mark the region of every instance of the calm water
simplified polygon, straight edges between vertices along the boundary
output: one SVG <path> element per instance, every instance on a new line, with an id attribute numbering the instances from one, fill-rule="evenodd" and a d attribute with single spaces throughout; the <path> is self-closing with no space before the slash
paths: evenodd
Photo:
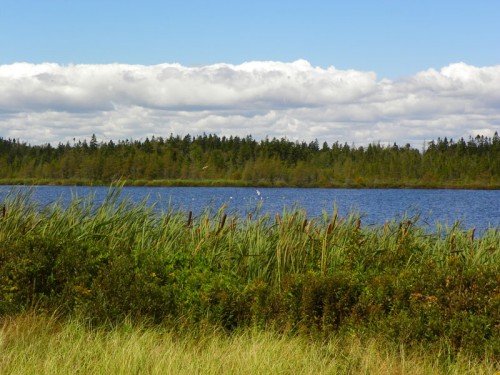
<path id="1" fill-rule="evenodd" d="M 229 212 L 244 215 L 255 210 L 256 206 L 261 205 L 260 212 L 274 214 L 286 208 L 298 207 L 304 209 L 310 217 L 320 216 L 323 210 L 331 214 L 335 205 L 341 215 L 346 215 L 355 210 L 363 215 L 363 225 L 382 224 L 387 220 L 400 218 L 406 213 L 410 216 L 420 214 L 420 224 L 428 225 L 431 230 L 439 222 L 452 224 L 459 220 L 465 229 L 474 227 L 481 231 L 490 227 L 500 227 L 500 191 L 454 190 L 386 189 L 319 189 L 275 188 L 207 188 L 197 187 L 193 188 L 179 187 L 124 187 L 121 197 L 128 197 L 136 203 L 147 197 L 149 203 L 156 203 L 157 208 L 166 210 L 169 206 L 175 209 L 191 210 L 196 214 L 208 207 L 216 210 L 225 204 Z M 66 205 L 74 195 L 81 197 L 93 193 L 98 202 L 106 198 L 109 187 L 79 187 L 39 186 L 33 188 L 33 199 L 43 206 L 60 200 Z M 0 186 L 0 202 L 13 189 L 30 189 L 25 187 Z"/>

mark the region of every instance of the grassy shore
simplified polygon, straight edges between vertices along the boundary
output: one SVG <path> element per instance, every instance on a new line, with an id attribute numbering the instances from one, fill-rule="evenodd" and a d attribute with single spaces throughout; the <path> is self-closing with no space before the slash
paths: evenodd
<path id="1" fill-rule="evenodd" d="M 275 187 L 279 188 L 288 187 L 329 188 L 370 188 L 374 189 L 389 188 L 441 189 L 460 189 L 483 190 L 500 190 L 500 184 L 496 182 L 486 181 L 445 181 L 427 182 L 422 180 L 402 181 L 366 181 L 360 182 L 355 180 L 344 182 L 340 182 L 291 184 L 281 180 L 273 181 L 267 181 L 263 180 L 255 181 L 231 180 L 222 179 L 218 180 L 206 180 L 165 179 L 155 180 L 140 179 L 142 180 L 128 180 L 121 182 L 126 186 L 170 187 Z M 108 186 L 110 181 L 93 180 L 85 179 L 45 179 L 18 178 L 14 179 L 0 179 L 0 185 L 20 185 L 33 186 L 38 185 L 81 186 Z"/>
<path id="2" fill-rule="evenodd" d="M 424 348 L 414 348 L 408 351 L 402 346 L 381 338 L 362 338 L 355 334 L 341 337 L 333 337 L 326 341 L 313 341 L 303 336 L 290 336 L 259 330 L 246 330 L 229 334 L 215 330 L 206 330 L 202 333 L 189 331 L 181 334 L 159 327 L 152 328 L 128 321 L 112 327 L 91 328 L 82 320 L 71 319 L 61 322 L 54 318 L 32 314 L 25 314 L 15 317 L 3 318 L 0 322 L 0 373 L 5 374 L 180 374 L 399 374 L 494 374 L 498 368 L 494 361 L 477 359 L 461 354 L 451 359 L 446 352 L 430 352 Z"/>
<path id="3" fill-rule="evenodd" d="M 342 340 L 339 349 L 355 345 L 373 350 L 373 355 L 392 362 L 391 366 L 402 366 L 407 357 L 396 354 L 401 351 L 427 366 L 462 366 L 462 361 L 482 364 L 488 368 L 497 366 L 500 355 L 500 231 L 494 227 L 478 236 L 474 230 L 462 230 L 458 224 L 447 227 L 439 226 L 433 234 L 420 226 L 416 216 L 374 227 L 364 227 L 358 214 L 340 218 L 336 211 L 311 220 L 302 210 L 284 211 L 274 215 L 230 216 L 223 207 L 216 211 L 207 210 L 199 215 L 178 211 L 156 212 L 144 202 L 137 204 L 121 197 L 119 188 L 112 188 L 103 204 L 96 204 L 92 196 L 77 198 L 67 208 L 57 204 L 41 209 L 31 201 L 28 193 L 12 194 L 0 203 L 0 315 L 3 320 L 2 351 L 16 342 L 5 339 L 26 319 L 29 333 L 30 318 L 35 326 L 56 325 L 54 331 L 40 332 L 40 340 L 64 341 L 57 332 L 81 332 L 80 340 L 124 340 L 122 344 L 146 333 L 159 339 L 165 332 L 192 348 L 185 353 L 201 351 L 194 343 L 202 336 L 229 356 L 244 355 L 230 352 L 235 339 L 243 349 L 264 338 L 270 347 L 289 344 L 308 355 L 324 355 L 327 346 Z M 124 320 L 139 330 L 115 339 L 108 335 L 110 325 L 117 327 L 116 336 L 125 329 Z M 162 351 L 163 343 L 152 339 L 153 353 Z M 44 323 L 43 316 L 58 315 L 57 323 Z M 303 345 L 311 341 L 317 353 L 309 353 Z M 355 354 L 344 363 L 364 363 Z M 275 364 L 275 360 L 252 358 L 256 366 L 263 361 Z M 32 310 L 42 317 L 26 318 Z M 313 367 L 317 359 L 303 359 Z M 89 357 L 107 355 L 86 353 Z M 106 350 L 103 343 L 96 346 Z"/>

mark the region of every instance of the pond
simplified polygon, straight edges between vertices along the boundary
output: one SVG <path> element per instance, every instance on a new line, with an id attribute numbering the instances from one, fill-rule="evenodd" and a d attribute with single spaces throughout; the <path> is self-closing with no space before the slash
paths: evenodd
<path id="1" fill-rule="evenodd" d="M 354 211 L 361 213 L 363 225 L 372 225 L 383 224 L 387 220 L 402 218 L 405 214 L 412 217 L 419 214 L 419 224 L 434 228 L 437 222 L 451 225 L 458 221 L 464 229 L 475 228 L 480 232 L 490 227 L 498 228 L 500 224 L 500 190 L 398 189 L 344 189 L 288 188 L 176 187 L 122 187 L 121 198 L 127 197 L 135 203 L 147 198 L 149 204 L 155 204 L 155 209 L 166 210 L 170 207 L 176 210 L 192 211 L 195 215 L 208 208 L 217 210 L 225 204 L 227 212 L 237 215 L 246 215 L 251 212 L 255 213 L 259 206 L 259 213 L 273 215 L 286 209 L 297 208 L 304 209 L 309 217 L 317 217 L 324 211 L 331 215 L 335 206 L 340 215 L 344 216 Z M 27 187 L 0 186 L 0 202 L 13 190 L 21 190 L 33 189 L 32 198 L 43 207 L 58 200 L 67 205 L 74 195 L 80 197 L 95 193 L 95 201 L 100 202 L 106 198 L 110 187 L 43 186 Z"/>

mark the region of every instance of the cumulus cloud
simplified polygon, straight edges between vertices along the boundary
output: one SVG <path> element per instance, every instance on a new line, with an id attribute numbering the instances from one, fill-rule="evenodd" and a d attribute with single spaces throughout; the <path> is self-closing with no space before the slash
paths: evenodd
<path id="1" fill-rule="evenodd" d="M 375 142 L 411 143 L 418 147 L 423 141 L 441 137 L 458 138 L 478 134 L 491 135 L 500 129 L 500 66 L 476 67 L 461 63 L 452 64 L 439 70 L 430 69 L 396 81 L 378 80 L 373 72 L 314 67 L 305 60 L 290 62 L 249 62 L 238 65 L 220 64 L 189 68 L 178 64 L 163 64 L 151 66 L 118 64 L 96 65 L 20 64 L 0 65 L 0 137 L 18 139 L 34 144 L 63 142 L 90 137 L 94 132 L 100 140 L 139 139 L 154 135 L 161 136 L 209 133 L 245 136 L 249 134 L 258 139 L 268 136 L 302 140 L 336 141 L 360 144 Z"/>

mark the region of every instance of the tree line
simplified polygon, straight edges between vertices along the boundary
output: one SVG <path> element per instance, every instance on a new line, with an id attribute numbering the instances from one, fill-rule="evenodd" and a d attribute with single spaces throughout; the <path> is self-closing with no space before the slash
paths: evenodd
<path id="1" fill-rule="evenodd" d="M 55 147 L 49 144 L 33 145 L 14 139 L 0 139 L 0 178 L 3 182 L 48 180 L 65 182 L 82 181 L 93 183 L 108 183 L 118 180 L 134 181 L 140 184 L 147 184 L 155 181 L 173 184 L 177 181 L 188 181 L 209 184 L 214 181 L 230 185 L 303 186 L 340 187 L 346 186 L 367 187 L 471 187 L 498 188 L 500 184 L 500 137 L 496 132 L 492 138 L 478 135 L 467 140 L 438 139 L 427 143 L 419 150 L 407 144 L 403 146 L 374 143 L 364 146 L 358 146 L 339 143 L 292 141 L 287 138 L 256 140 L 251 136 L 241 137 L 236 136 L 222 137 L 212 134 L 160 137 L 153 137 L 142 140 L 98 141 L 94 134 L 89 140 L 60 143 Z"/>

